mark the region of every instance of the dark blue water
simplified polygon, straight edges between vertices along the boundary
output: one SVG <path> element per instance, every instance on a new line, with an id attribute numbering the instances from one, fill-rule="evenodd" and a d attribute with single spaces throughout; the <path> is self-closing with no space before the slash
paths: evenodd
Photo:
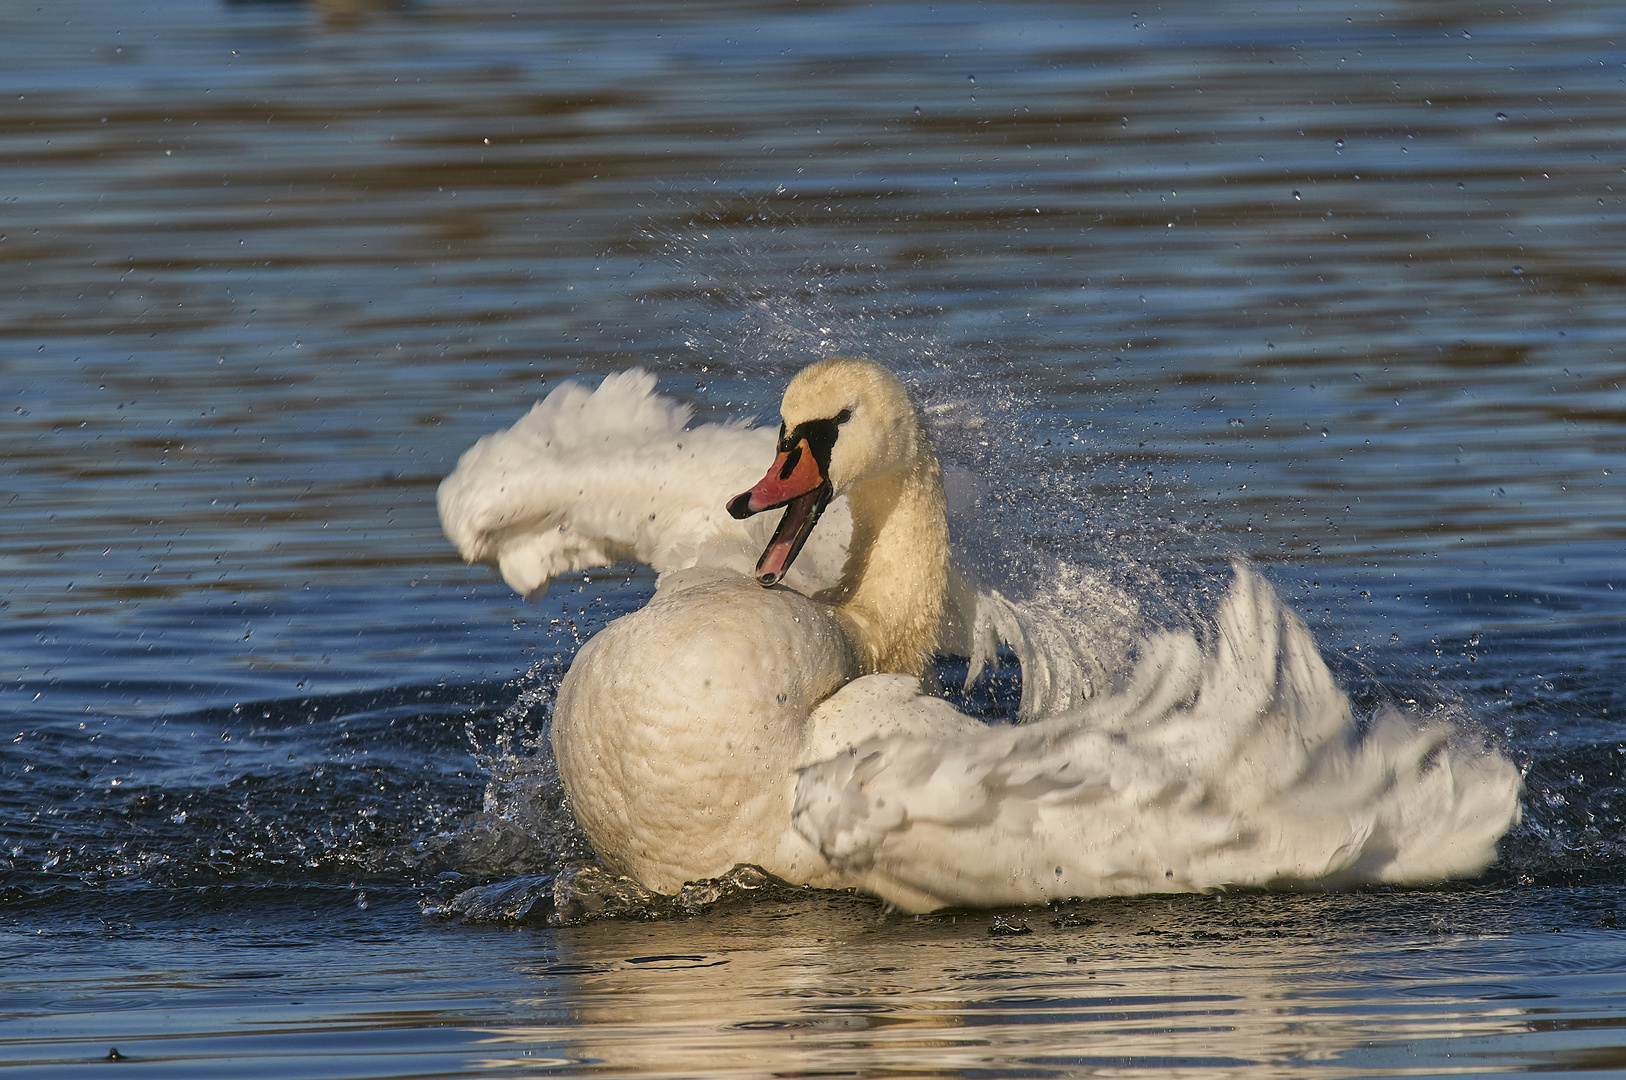
<path id="1" fill-rule="evenodd" d="M 531 1073 L 1074 1076 L 1106 1071 L 1311 1074 L 1618 1069 L 1626 688 L 1626 217 L 1626 14 L 1610 3 L 1352 5 L 215 3 L 73 1 L 0 10 L 0 735 L 0 1059 L 22 1075 L 75 1074 L 113 1049 L 149 1075 L 380 1076 Z M 652 579 L 630 566 L 559 584 L 537 605 L 457 559 L 434 520 L 434 487 L 474 438 L 510 422 L 560 379 L 646 366 L 703 418 L 770 415 L 789 372 L 835 350 L 890 363 L 929 405 L 975 401 L 980 427 L 938 412 L 944 455 L 981 497 L 954 522 L 964 550 L 1015 596 L 1056 557 L 1132 586 L 1170 620 L 1211 608 L 1229 558 L 1254 558 L 1308 620 L 1357 703 L 1466 709 L 1527 766 L 1525 819 L 1483 881 L 1424 891 L 1120 900 L 1049 911 L 904 919 L 855 897 L 746 898 L 697 916 L 555 928 L 458 924 L 422 914 L 457 888 L 551 869 L 582 851 L 504 824 L 503 760 L 534 749 L 550 683 L 584 637 L 649 595 Z"/>

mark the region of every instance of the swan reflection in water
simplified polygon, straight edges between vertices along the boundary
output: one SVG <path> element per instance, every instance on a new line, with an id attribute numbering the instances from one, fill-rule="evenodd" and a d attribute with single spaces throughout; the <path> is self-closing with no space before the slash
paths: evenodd
<path id="1" fill-rule="evenodd" d="M 791 883 L 868 892 L 904 911 L 1040 903 L 1060 898 L 1259 886 L 1434 881 L 1481 872 L 1518 814 L 1519 772 L 1508 759 L 1449 721 L 1384 710 L 1361 731 L 1303 623 L 1253 570 L 1240 563 L 1208 629 L 1159 629 L 1115 651 L 1096 625 L 1124 603 L 1105 587 L 1060 617 L 972 586 L 950 563 L 946 497 L 930 434 L 899 379 L 870 361 L 830 358 L 802 370 L 784 391 L 779 431 L 736 424 L 689 426 L 689 410 L 655 393 L 653 378 L 637 371 L 607 378 L 595 392 L 566 383 L 510 428 L 481 439 L 439 489 L 441 521 L 466 559 L 494 562 L 515 589 L 534 594 L 560 573 L 637 559 L 662 575 L 649 605 L 610 624 L 583 647 L 559 687 L 551 743 L 578 822 L 607 866 L 661 893 L 752 863 Z M 921 680 L 934 653 L 969 656 L 975 678 L 1002 642 L 1017 652 L 1025 683 L 1019 724 L 991 726 L 957 711 Z M 771 533 L 759 514 L 785 507 Z"/>
<path id="2" fill-rule="evenodd" d="M 489 1032 L 487 1065 L 511 1067 L 522 1052 L 564 1067 L 575 1063 L 618 1075 L 964 1075 L 1076 1075 L 1088 1071 L 1258 1075 L 1259 1066 L 1361 1074 L 1472 1068 L 1476 1053 L 1488 1072 L 1533 1053 L 1551 1055 L 1530 1002 L 1490 999 L 1483 971 L 1512 951 L 1551 947 L 1552 935 L 1503 936 L 1494 925 L 1475 924 L 1478 937 L 1386 933 L 1379 919 L 1417 927 L 1427 922 L 1413 908 L 1449 905 L 1450 898 L 1367 895 L 1252 895 L 1103 901 L 1006 917 L 1033 930 L 1024 936 L 992 936 L 987 914 L 885 917 L 875 907 L 842 897 L 771 902 L 674 922 L 600 922 L 555 932 L 555 959 L 527 970 L 539 982 L 535 1003 L 562 1015 L 544 1024 Z"/>

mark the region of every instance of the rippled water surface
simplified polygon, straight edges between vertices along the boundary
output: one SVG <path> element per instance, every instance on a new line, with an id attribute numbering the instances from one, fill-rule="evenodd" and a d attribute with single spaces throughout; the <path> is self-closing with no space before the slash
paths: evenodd
<path id="1" fill-rule="evenodd" d="M 803 1075 L 1030 1077 L 1110 1074 L 1361 1075 L 1614 1070 L 1626 1065 L 1622 764 L 1626 749 L 1626 10 L 1614 3 L 543 4 L 70 0 L 0 7 L 0 718 L 0 1061 L 18 1075 L 71 1075 L 109 1056 L 152 1076 Z M 434 487 L 475 437 L 507 423 L 562 378 L 646 366 L 705 419 L 771 414 L 788 373 L 836 350 L 889 362 L 937 412 L 939 443 L 969 498 L 955 520 L 964 556 L 1014 596 L 1052 556 L 1132 583 L 1170 617 L 1209 606 L 1231 557 L 1253 557 L 1306 616 L 1360 708 L 1395 699 L 1470 712 L 1526 767 L 1525 818 L 1484 880 L 1431 890 L 1140 899 L 914 919 L 852 897 L 773 893 L 654 921 L 489 925 L 426 918 L 450 892 L 583 856 L 567 829 L 551 847 L 494 816 L 578 641 L 649 595 L 649 575 L 628 567 L 561 584 L 535 605 L 455 557 L 434 519 Z"/>

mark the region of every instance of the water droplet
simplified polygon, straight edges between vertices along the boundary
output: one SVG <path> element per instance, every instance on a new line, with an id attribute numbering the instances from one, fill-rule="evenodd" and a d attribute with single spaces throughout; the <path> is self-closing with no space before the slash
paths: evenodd
<path id="1" fill-rule="evenodd" d="M 1295 201 L 1301 201 L 1302 199 L 1301 193 L 1297 190 L 1293 190 L 1292 195 Z"/>
<path id="2" fill-rule="evenodd" d="M 920 107 L 916 106 L 914 109 L 914 115 L 919 118 L 922 114 L 922 111 Z"/>
<path id="3" fill-rule="evenodd" d="M 1504 123 L 1508 121 L 1507 115 L 1503 112 L 1498 112 L 1495 116 L 1496 121 Z"/>
<path id="4" fill-rule="evenodd" d="M 1244 426 L 1244 421 L 1238 418 L 1232 418 L 1228 420 L 1228 425 L 1233 428 L 1240 428 Z"/>
<path id="5" fill-rule="evenodd" d="M 1512 273 L 1516 276 L 1522 276 L 1524 273 L 1524 268 L 1520 265 L 1515 265 L 1512 269 Z"/>
<path id="6" fill-rule="evenodd" d="M 1345 144 L 1345 139 L 1340 138 L 1335 141 L 1335 147 L 1338 149 L 1342 149 Z"/>

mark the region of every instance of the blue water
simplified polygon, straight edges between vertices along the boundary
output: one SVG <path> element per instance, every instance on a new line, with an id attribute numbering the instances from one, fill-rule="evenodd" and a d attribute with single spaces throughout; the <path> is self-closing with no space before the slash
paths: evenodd
<path id="1" fill-rule="evenodd" d="M 309 3 L 69 2 L 0 9 L 0 718 L 0 1060 L 21 1075 L 74 1075 L 117 1048 L 130 1068 L 160 1076 L 733 1075 L 1079 1076 L 1108 1071 L 1320 1075 L 1618 1069 L 1626 690 L 1626 217 L 1626 14 L 1610 3 L 1010 5 Z M 962 550 L 1014 596 L 1055 556 L 1132 586 L 1169 620 L 1210 608 L 1231 557 L 1254 558 L 1308 620 L 1360 708 L 1396 699 L 1468 711 L 1527 768 L 1525 819 L 1483 881 L 1414 892 L 1164 898 L 906 920 L 853 897 L 744 898 L 701 915 L 556 928 L 462 924 L 422 914 L 456 888 L 549 869 L 579 850 L 495 827 L 503 760 L 533 746 L 550 683 L 584 637 L 649 595 L 650 575 L 628 566 L 561 583 L 534 605 L 455 556 L 434 519 L 433 488 L 476 437 L 510 422 L 558 381 L 645 365 L 703 418 L 770 416 L 789 372 L 833 351 L 864 352 L 900 370 L 923 403 L 976 408 L 940 410 L 939 444 L 980 502 L 956 515 Z"/>

